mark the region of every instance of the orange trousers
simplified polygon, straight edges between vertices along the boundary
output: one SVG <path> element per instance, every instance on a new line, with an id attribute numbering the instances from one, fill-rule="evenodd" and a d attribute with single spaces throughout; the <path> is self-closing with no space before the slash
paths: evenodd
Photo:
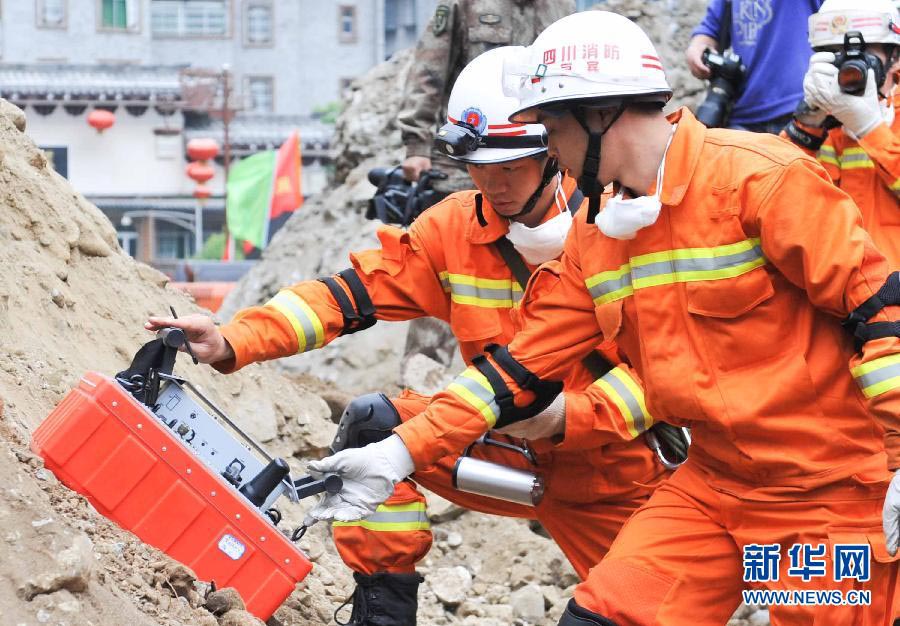
<path id="1" fill-rule="evenodd" d="M 590 569 L 603 558 L 624 523 L 648 498 L 644 496 L 622 501 L 570 502 L 557 499 L 549 490 L 536 508 L 458 491 L 452 485 L 452 471 L 458 456 L 444 458 L 435 465 L 412 476 L 414 482 L 466 509 L 503 516 L 538 520 L 564 553 L 582 580 Z M 370 524 L 364 520 L 358 523 L 333 524 L 333 535 L 338 552 L 349 567 L 360 574 L 371 574 L 376 572 L 409 573 L 414 571 L 415 563 L 426 555 L 432 542 L 431 531 L 423 528 L 404 528 L 402 521 L 394 531 L 389 524 Z M 402 519 L 410 519 L 410 509 L 424 504 L 424 497 L 408 479 L 398 485 L 393 496 L 376 513 L 377 519 L 387 520 L 392 511 Z M 493 446 L 476 445 L 470 456 L 529 471 L 534 469 L 523 455 Z M 427 406 L 429 397 L 407 391 L 392 400 L 404 422 L 419 413 Z"/>
<path id="2" fill-rule="evenodd" d="M 741 489 L 722 487 L 725 483 L 689 461 L 655 491 L 648 502 L 627 522 L 605 558 L 575 590 L 575 601 L 581 606 L 612 620 L 617 626 L 660 625 L 720 626 L 726 623 L 742 599 L 743 589 L 832 590 L 871 590 L 871 605 L 803 607 L 783 605 L 769 607 L 773 625 L 889 626 L 900 613 L 897 558 L 887 556 L 881 525 L 881 509 L 889 478 L 883 453 L 852 477 L 819 488 Z M 861 544 L 871 546 L 870 580 L 864 583 L 854 579 L 834 580 L 833 546 L 837 544 Z M 752 544 L 780 544 L 777 582 L 744 582 L 744 547 Z M 824 556 L 827 574 L 807 581 L 787 574 L 792 564 L 787 551 L 795 544 L 825 544 Z"/>

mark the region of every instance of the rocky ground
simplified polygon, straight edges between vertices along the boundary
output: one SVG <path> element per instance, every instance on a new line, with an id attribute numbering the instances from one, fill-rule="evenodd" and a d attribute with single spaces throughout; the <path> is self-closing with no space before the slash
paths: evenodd
<path id="1" fill-rule="evenodd" d="M 240 626 L 258 623 L 226 589 L 209 596 L 209 587 L 184 568 L 99 515 L 86 499 L 62 486 L 29 449 L 31 432 L 89 369 L 110 375 L 124 368 L 140 345 L 152 337 L 141 329 L 145 316 L 175 307 L 180 315 L 199 310 L 187 297 L 167 286 L 164 275 L 131 259 L 119 249 L 112 224 L 49 167 L 44 156 L 27 137 L 24 113 L 0 100 L 0 434 L 0 544 L 0 607 L 4 623 L 27 625 Z M 272 453 L 282 455 L 300 472 L 306 460 L 322 456 L 333 434 L 333 421 L 354 393 L 370 390 L 391 392 L 406 384 L 427 392 L 443 385 L 447 371 L 424 356 L 400 365 L 406 326 L 397 324 L 353 337 L 283 365 L 257 364 L 227 378 L 180 358 L 177 371 L 200 385 Z M 578 579 L 553 543 L 530 530 L 526 522 L 468 513 L 437 497 L 428 502 L 436 545 L 420 567 L 427 580 L 420 590 L 420 625 L 427 626 L 466 624 L 492 626 L 511 624 L 553 626 Z M 278 235 L 263 259 L 229 299 L 223 319 L 239 307 L 263 301 L 281 285 L 344 268 L 348 251 L 374 243 L 374 225 L 361 215 L 372 188 L 364 178 L 370 167 L 400 162 L 399 138 L 393 120 L 410 55 L 400 54 L 355 83 L 337 129 L 339 154 L 335 185 L 327 194 L 311 199 Z M 294 626 L 332 623 L 332 615 L 352 589 L 351 577 L 334 551 L 327 526 L 318 524 L 299 543 L 315 567 L 269 623 Z M 693 0 L 644 3 L 631 0 L 610 0 L 609 5 L 632 15 L 664 41 L 662 53 L 676 59 L 704 1 Z M 744 606 L 732 622 L 735 626 L 768 623 L 766 612 Z M 684 95 L 691 91 L 684 70 L 674 63 L 669 75 Z M 306 505 L 284 507 L 286 529 L 300 523 Z"/>

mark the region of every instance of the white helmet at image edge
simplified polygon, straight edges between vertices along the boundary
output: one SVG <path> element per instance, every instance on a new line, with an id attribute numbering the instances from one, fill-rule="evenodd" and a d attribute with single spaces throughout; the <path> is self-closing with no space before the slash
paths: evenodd
<path id="1" fill-rule="evenodd" d="M 809 17 L 808 26 L 809 44 L 815 49 L 843 45 L 846 32 L 859 31 L 865 42 L 895 45 L 900 44 L 900 18 L 895 0 L 825 0 L 818 11 Z"/>

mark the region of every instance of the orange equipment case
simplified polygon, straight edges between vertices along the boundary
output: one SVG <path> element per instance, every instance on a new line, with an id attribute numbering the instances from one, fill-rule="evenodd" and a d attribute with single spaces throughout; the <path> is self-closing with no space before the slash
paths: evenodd
<path id="1" fill-rule="evenodd" d="M 31 448 L 44 459 L 46 465 L 65 485 L 86 496 L 99 512 L 192 569 L 201 579 L 212 581 L 219 587 L 235 587 L 246 603 L 247 610 L 266 621 L 313 567 L 309 561 L 274 525 L 237 490 L 192 453 L 169 428 L 114 380 L 90 371 L 34 432 Z"/>

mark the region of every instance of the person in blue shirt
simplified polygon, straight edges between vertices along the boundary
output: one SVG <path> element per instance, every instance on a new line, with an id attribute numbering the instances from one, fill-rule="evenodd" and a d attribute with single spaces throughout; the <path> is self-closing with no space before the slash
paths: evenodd
<path id="1" fill-rule="evenodd" d="M 818 11 L 823 0 L 710 0 L 704 20 L 694 31 L 686 55 L 691 74 L 700 79 L 710 79 L 710 69 L 702 62 L 702 54 L 707 47 L 719 52 L 722 42 L 729 41 L 734 52 L 740 56 L 748 70 L 726 125 L 731 128 L 762 132 L 778 133 L 790 120 L 796 104 L 803 97 L 803 80 L 812 51 L 805 35 L 810 15 Z"/>

